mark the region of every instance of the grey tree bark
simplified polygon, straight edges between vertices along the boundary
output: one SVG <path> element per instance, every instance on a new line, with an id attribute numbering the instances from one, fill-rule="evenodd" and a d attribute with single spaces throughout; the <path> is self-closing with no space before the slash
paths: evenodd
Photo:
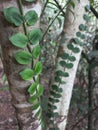
<path id="1" fill-rule="evenodd" d="M 0 3 L 0 34 L 1 40 L 0 42 L 2 50 L 2 56 L 4 68 L 8 81 L 10 90 L 12 97 L 12 104 L 14 107 L 16 111 L 16 116 L 18 121 L 19 127 L 20 130 L 40 130 L 41 128 L 41 127 L 38 120 L 35 118 L 31 108 L 32 106 L 33 105 L 28 102 L 29 95 L 27 91 L 29 84 L 30 86 L 31 81 L 25 81 L 20 78 L 19 73 L 22 70 L 27 67 L 26 65 L 22 65 L 22 66 L 17 63 L 16 62 L 13 57 L 16 52 L 20 50 L 20 49 L 14 46 L 10 43 L 9 39 L 13 34 L 17 32 L 21 32 L 24 33 L 23 26 L 19 27 L 13 27 L 12 25 L 8 24 L 4 18 L 2 11 L 5 7 L 6 8 L 13 6 L 18 8 L 18 0 L 1 0 Z M 30 10 L 36 10 L 36 11 L 40 17 L 41 11 L 41 2 L 40 0 L 33 4 L 29 3 L 31 4 L 24 3 L 23 5 L 24 13 L 25 13 Z M 30 27 L 28 30 L 28 31 L 32 29 L 34 27 Z M 36 25 L 38 28 L 39 23 Z"/>
<path id="2" fill-rule="evenodd" d="M 54 124 L 58 126 L 60 130 L 65 130 L 67 121 L 68 112 L 71 98 L 72 94 L 73 87 L 76 74 L 79 61 L 81 56 L 82 48 L 82 47 L 78 45 L 74 45 L 74 47 L 78 47 L 80 50 L 80 52 L 76 54 L 70 51 L 67 47 L 67 45 L 71 43 L 76 36 L 76 32 L 80 31 L 79 30 L 79 25 L 84 23 L 83 16 L 83 15 L 85 12 L 85 6 L 89 4 L 89 1 L 87 0 L 80 0 L 80 2 L 77 1 L 79 0 L 74 0 L 75 7 L 73 10 L 72 6 L 68 6 L 66 13 L 65 20 L 64 28 L 62 33 L 61 40 L 58 53 L 57 60 L 57 64 L 56 71 L 60 70 L 64 72 L 68 72 L 69 73 L 69 77 L 62 77 L 62 81 L 64 81 L 67 83 L 65 84 L 60 84 L 59 87 L 63 89 L 62 96 L 60 99 L 60 102 L 55 104 L 57 108 L 58 109 L 52 111 L 59 113 L 59 118 L 55 120 Z M 71 57 L 71 55 L 76 57 L 76 61 L 73 62 L 73 68 L 69 69 L 61 67 L 59 63 L 62 59 L 61 60 L 61 55 L 65 52 L 67 52 Z M 52 84 L 58 85 L 58 83 L 54 80 Z M 49 127 L 53 127 L 55 126 L 51 126 Z M 73 12 L 73 13 L 71 12 L 72 10 Z M 47 129 L 49 129 L 48 127 Z"/>

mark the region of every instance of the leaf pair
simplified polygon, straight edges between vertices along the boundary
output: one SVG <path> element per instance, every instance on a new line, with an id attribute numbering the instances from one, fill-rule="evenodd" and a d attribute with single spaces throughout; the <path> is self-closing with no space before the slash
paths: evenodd
<path id="1" fill-rule="evenodd" d="M 28 90 L 28 91 L 30 94 L 34 94 L 35 91 L 39 97 L 40 96 L 43 94 L 43 90 L 44 90 L 42 85 L 41 85 L 36 82 L 32 84 L 31 84 Z"/>
<path id="2" fill-rule="evenodd" d="M 40 46 L 38 45 L 35 47 L 34 48 L 32 53 L 30 53 L 27 51 L 20 51 L 15 54 L 15 58 L 18 63 L 23 65 L 30 64 L 31 63 L 33 58 L 39 58 L 41 51 Z"/>
<path id="3" fill-rule="evenodd" d="M 20 72 L 20 75 L 23 80 L 29 80 L 34 79 L 32 78 L 36 75 L 39 75 L 42 71 L 42 63 L 41 62 L 37 62 L 34 68 L 34 70 L 33 70 L 29 68 L 27 68 Z"/>
<path id="4" fill-rule="evenodd" d="M 3 10 L 5 18 L 8 22 L 14 24 L 16 26 L 20 26 L 23 22 L 27 22 L 25 23 L 29 26 L 33 25 L 37 22 L 38 18 L 38 17 L 37 13 L 33 10 L 32 11 L 28 11 L 25 15 L 26 16 L 22 16 L 19 11 L 16 7 L 8 7 L 10 8 L 6 8 Z"/>
<path id="5" fill-rule="evenodd" d="M 40 39 L 41 41 L 42 34 L 40 30 L 41 29 L 34 29 L 28 33 L 28 37 L 25 35 L 21 33 L 17 33 L 15 34 L 9 39 L 12 44 L 17 47 L 21 48 L 25 48 L 30 40 L 31 45 L 32 43 L 33 45 L 38 43 L 39 41 Z"/>

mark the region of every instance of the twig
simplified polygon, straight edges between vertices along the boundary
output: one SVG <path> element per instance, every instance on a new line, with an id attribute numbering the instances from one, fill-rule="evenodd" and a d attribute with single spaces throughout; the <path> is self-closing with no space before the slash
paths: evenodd
<path id="1" fill-rule="evenodd" d="M 60 5 L 57 0 L 54 0 L 60 10 L 63 14 L 65 17 L 65 13 Z"/>

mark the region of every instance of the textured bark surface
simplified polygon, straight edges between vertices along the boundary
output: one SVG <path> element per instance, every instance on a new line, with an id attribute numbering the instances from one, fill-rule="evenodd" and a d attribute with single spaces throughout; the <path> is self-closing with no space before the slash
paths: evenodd
<path id="1" fill-rule="evenodd" d="M 88 0 L 83 0 L 79 3 L 77 0 L 72 1 L 75 2 L 75 6 L 74 10 L 70 5 L 67 9 L 66 14 L 65 18 L 66 17 L 63 31 L 62 35 L 62 39 L 60 45 L 57 57 L 57 64 L 56 71 L 59 70 L 64 71 L 69 73 L 69 77 L 68 78 L 62 77 L 62 81 L 64 81 L 67 83 L 65 84 L 60 84 L 60 86 L 59 87 L 63 89 L 62 96 L 59 103 L 56 103 L 57 110 L 54 110 L 54 112 L 58 112 L 58 113 L 60 116 L 58 120 L 57 126 L 58 126 L 60 130 L 65 130 L 67 121 L 67 118 L 69 107 L 72 94 L 73 86 L 77 69 L 81 54 L 82 49 L 83 48 L 77 45 L 73 45 L 80 48 L 80 52 L 76 54 L 71 52 L 71 51 L 67 49 L 67 44 L 72 42 L 72 39 L 76 37 L 76 32 L 80 31 L 79 30 L 79 25 L 84 23 L 83 16 L 84 12 L 85 14 L 85 9 L 84 7 L 88 4 L 89 4 Z M 76 61 L 72 63 L 74 64 L 74 65 L 72 69 L 67 69 L 67 68 L 65 69 L 59 65 L 59 63 L 62 59 L 60 57 L 61 54 L 65 52 L 69 53 L 68 54 L 76 57 Z M 53 84 L 57 84 L 58 86 L 57 82 L 54 81 Z M 69 10 L 71 10 L 74 12 L 74 16 L 73 13 Z"/>
<path id="2" fill-rule="evenodd" d="M 1 40 L 0 42 L 2 50 L 2 56 L 5 73 L 6 73 L 10 89 L 10 90 L 12 97 L 12 105 L 15 107 L 17 119 L 19 124 L 19 128 L 22 130 L 40 130 L 39 124 L 37 119 L 34 118 L 31 108 L 32 105 L 28 103 L 28 98 L 29 96 L 27 92 L 28 87 L 32 81 L 26 81 L 22 80 L 20 76 L 19 77 L 19 72 L 29 66 L 24 65 L 20 65 L 16 62 L 14 58 L 14 54 L 21 49 L 18 48 L 13 46 L 10 42 L 9 39 L 14 33 L 19 32 L 23 32 L 24 34 L 23 28 L 22 26 L 18 28 L 19 27 L 14 27 L 7 22 L 6 21 L 2 13 L 2 9 L 5 8 L 12 6 L 17 7 L 18 7 L 17 2 L 17 0 L 2 0 L 4 1 L 0 1 L 0 34 Z M 35 3 L 37 4 L 29 4 L 31 5 L 24 4 L 23 8 L 24 8 L 25 11 L 23 12 L 28 12 L 26 11 L 31 10 L 35 9 L 38 13 L 39 17 L 41 12 L 41 7 L 39 2 Z M 32 26 L 29 30 L 33 28 Z M 38 26 L 38 25 L 39 24 L 35 25 Z"/>

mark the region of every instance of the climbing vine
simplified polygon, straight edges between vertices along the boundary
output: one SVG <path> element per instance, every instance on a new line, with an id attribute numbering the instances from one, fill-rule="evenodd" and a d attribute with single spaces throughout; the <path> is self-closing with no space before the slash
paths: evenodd
<path id="1" fill-rule="evenodd" d="M 66 52 L 65 52 L 60 55 L 59 66 L 60 64 L 61 69 L 60 69 L 55 72 L 55 76 L 54 81 L 55 79 L 55 84 L 54 84 L 51 86 L 50 95 L 48 102 L 48 109 L 47 116 L 50 121 L 50 130 L 59 130 L 58 125 L 61 121 L 56 121 L 57 117 L 59 120 L 60 116 L 61 115 L 59 115 L 57 111 L 56 113 L 57 107 L 56 103 L 58 103 L 59 102 L 61 97 L 62 97 L 63 88 L 60 88 L 61 83 L 62 84 L 66 84 L 66 78 L 70 76 L 70 75 L 67 71 L 68 69 L 72 69 L 74 65 L 75 60 L 76 62 L 76 57 L 73 55 L 79 53 L 80 51 L 80 47 L 78 46 L 83 46 L 84 41 L 86 37 L 85 36 L 85 32 L 87 31 L 87 27 L 86 24 L 80 24 L 79 26 L 79 30 L 76 34 L 76 37 L 70 40 L 70 41 L 67 45 L 68 52 L 70 52 L 70 54 Z M 83 16 L 83 20 L 84 19 L 86 23 L 89 22 L 90 18 L 88 14 L 84 14 Z M 85 8 L 86 11 L 89 11 L 90 9 L 88 5 Z M 65 79 L 63 82 L 63 77 L 65 77 Z"/>
<path id="2" fill-rule="evenodd" d="M 28 31 L 28 27 L 31 26 L 35 25 L 38 19 L 38 14 L 33 10 L 29 11 L 25 14 L 23 13 L 23 9 L 21 0 L 18 0 L 19 8 L 14 7 L 4 8 L 3 13 L 6 20 L 12 26 L 17 27 L 21 27 L 19 26 L 23 25 L 24 33 L 18 32 L 13 35 L 9 38 L 10 43 L 14 46 L 20 49 L 16 52 L 13 57 L 18 64 L 22 66 L 23 65 L 27 65 L 29 66 L 19 72 L 19 74 L 20 78 L 27 81 L 28 80 L 32 81 L 32 82 L 28 88 L 28 92 L 30 96 L 29 97 L 29 103 L 33 104 L 32 105 L 32 110 L 34 111 L 35 109 L 34 115 L 38 120 L 39 118 L 40 123 L 42 123 L 42 112 L 41 105 L 40 96 L 43 95 L 43 87 L 40 83 L 40 75 L 42 71 L 42 64 L 40 60 L 39 62 L 39 57 L 41 53 L 41 48 L 39 44 L 39 40 L 40 41 L 42 37 L 42 33 L 40 29 L 36 28 L 30 31 Z M 28 2 L 34 2 L 34 0 L 25 0 Z"/>

